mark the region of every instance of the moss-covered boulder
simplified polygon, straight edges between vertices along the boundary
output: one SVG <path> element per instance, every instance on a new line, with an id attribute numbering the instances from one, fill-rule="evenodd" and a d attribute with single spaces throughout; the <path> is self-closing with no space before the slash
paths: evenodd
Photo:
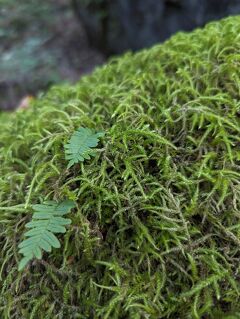
<path id="1" fill-rule="evenodd" d="M 222 21 L 210 24 L 204 29 L 188 34 L 179 33 L 164 44 L 134 55 L 128 54 L 121 58 L 114 60 L 91 75 L 84 78 L 74 87 L 55 87 L 45 96 L 38 99 L 30 109 L 19 111 L 7 119 L 3 116 L 0 131 L 0 280 L 0 318 L 33 318 L 39 319 L 56 318 L 103 318 L 107 319 L 178 318 L 240 318 L 240 308 L 240 141 L 240 17 L 233 17 Z M 68 216 L 73 220 L 65 235 L 59 236 L 63 247 L 43 256 L 43 260 L 35 260 L 21 273 L 17 269 L 20 258 L 17 246 L 22 239 L 25 225 L 31 218 L 31 205 L 47 199 L 63 200 L 67 198 L 75 200 L 78 207 Z M 81 126 L 107 132 L 98 148 L 96 157 L 81 164 L 68 169 L 64 154 L 64 145 L 74 130 Z"/>

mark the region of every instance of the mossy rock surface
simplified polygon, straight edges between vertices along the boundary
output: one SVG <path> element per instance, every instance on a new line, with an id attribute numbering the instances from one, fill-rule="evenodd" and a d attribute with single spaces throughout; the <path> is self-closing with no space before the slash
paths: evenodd
<path id="1" fill-rule="evenodd" d="M 0 206 L 0 318 L 85 318 L 126 319 L 163 318 L 240 318 L 240 149 L 240 17 L 232 17 L 187 34 L 179 33 L 163 44 L 133 55 L 128 54 L 111 62 L 85 78 L 76 86 L 55 87 L 45 96 L 37 100 L 31 108 L 3 118 L 0 130 Z M 16 271 L 20 257 L 16 247 L 23 237 L 24 226 L 31 218 L 31 205 L 47 199 L 61 200 L 66 198 L 74 199 L 78 206 L 71 214 L 72 222 L 66 234 L 60 237 L 63 246 L 38 261 L 34 261 L 22 272 Z M 106 131 L 106 135 L 99 146 L 96 158 L 67 170 L 64 155 L 64 145 L 74 130 L 81 126 Z"/>

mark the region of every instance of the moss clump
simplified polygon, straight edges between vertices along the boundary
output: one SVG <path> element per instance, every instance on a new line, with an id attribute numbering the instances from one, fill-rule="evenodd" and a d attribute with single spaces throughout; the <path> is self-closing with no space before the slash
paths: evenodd
<path id="1" fill-rule="evenodd" d="M 232 17 L 188 34 L 179 33 L 164 44 L 134 55 L 128 54 L 112 62 L 83 79 L 75 87 L 56 87 L 27 110 L 18 112 L 6 121 L 0 130 L 1 159 L 0 174 L 0 253 L 1 267 L 0 308 L 1 318 L 112 318 L 123 319 L 160 318 L 238 318 L 240 314 L 239 298 L 240 290 L 240 149 L 240 17 Z M 41 261 L 34 261 L 26 272 L 17 273 L 17 265 L 20 257 L 17 253 L 17 246 L 22 238 L 25 223 L 31 218 L 29 205 L 37 203 L 44 199 L 62 199 L 67 197 L 76 200 L 78 207 L 71 216 L 73 221 L 66 235 L 62 237 L 62 249 L 55 250 Z M 73 131 L 80 126 L 107 131 L 106 137 L 95 159 L 66 171 L 63 146 Z"/>

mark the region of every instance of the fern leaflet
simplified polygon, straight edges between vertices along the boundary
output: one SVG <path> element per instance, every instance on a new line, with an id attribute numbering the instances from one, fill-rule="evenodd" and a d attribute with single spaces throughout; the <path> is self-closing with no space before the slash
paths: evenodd
<path id="1" fill-rule="evenodd" d="M 66 159 L 69 160 L 68 168 L 79 162 L 83 162 L 86 159 L 90 159 L 90 156 L 94 156 L 95 154 L 94 150 L 92 150 L 92 148 L 97 146 L 99 141 L 99 138 L 104 136 L 104 132 L 100 132 L 94 133 L 91 129 L 87 128 L 80 127 L 79 129 L 74 132 L 70 139 L 69 143 L 65 145 L 65 151 Z"/>
<path id="2" fill-rule="evenodd" d="M 42 251 L 51 252 L 53 246 L 55 248 L 60 248 L 60 243 L 54 233 L 65 233 L 66 231 L 65 226 L 70 224 L 72 220 L 62 217 L 70 211 L 75 205 L 73 201 L 64 201 L 60 203 L 53 201 L 48 201 L 43 204 L 37 205 L 33 205 L 34 213 L 32 217 L 32 221 L 26 224 L 25 228 L 31 228 L 24 235 L 29 238 L 22 241 L 19 245 L 19 253 L 23 254 L 23 257 L 19 264 L 18 270 L 22 270 L 26 266 L 29 261 L 35 257 L 38 259 L 42 259 Z"/>

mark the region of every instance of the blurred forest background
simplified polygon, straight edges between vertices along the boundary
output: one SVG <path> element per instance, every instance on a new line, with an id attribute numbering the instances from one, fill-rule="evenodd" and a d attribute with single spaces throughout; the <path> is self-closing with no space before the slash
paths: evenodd
<path id="1" fill-rule="evenodd" d="M 240 14 L 240 0 L 48 0 L 44 1 L 32 0 L 0 0 L 0 110 L 14 109 L 23 104 L 23 99 L 37 94 L 55 83 L 64 82 L 75 82 L 84 74 L 91 72 L 95 66 L 101 64 L 110 56 L 130 50 L 135 51 L 166 39 L 172 34 L 178 31 L 188 31 L 199 26 L 203 26 L 206 22 L 235 14 Z"/>

